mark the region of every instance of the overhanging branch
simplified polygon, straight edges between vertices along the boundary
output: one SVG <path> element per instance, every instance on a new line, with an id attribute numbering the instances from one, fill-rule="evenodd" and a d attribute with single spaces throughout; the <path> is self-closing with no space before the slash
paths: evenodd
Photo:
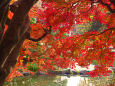
<path id="1" fill-rule="evenodd" d="M 37 42 L 43 39 L 46 35 L 51 33 L 51 30 L 52 26 L 50 26 L 49 30 L 44 28 L 43 29 L 45 33 L 39 38 L 37 39 L 31 38 L 30 33 L 28 34 L 27 39 L 28 39 L 32 41 Z"/>
<path id="2" fill-rule="evenodd" d="M 102 34 L 110 30 L 115 30 L 115 28 L 110 28 L 108 29 L 107 29 L 98 34 L 90 34 L 90 36 L 93 35 L 97 36 Z"/>
<path id="3" fill-rule="evenodd" d="M 101 4 L 106 6 L 111 13 L 115 13 L 115 9 L 113 9 L 112 10 L 111 5 L 112 3 L 114 6 L 114 3 L 112 1 L 111 4 L 109 4 L 104 3 L 102 0 L 99 0 L 99 1 Z"/>

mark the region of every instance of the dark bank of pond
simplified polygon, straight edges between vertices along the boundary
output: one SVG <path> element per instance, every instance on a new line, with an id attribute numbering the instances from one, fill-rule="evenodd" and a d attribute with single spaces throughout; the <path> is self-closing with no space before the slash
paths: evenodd
<path id="1" fill-rule="evenodd" d="M 4 86 L 106 86 L 110 83 L 114 83 L 115 79 L 115 75 L 114 77 L 113 75 L 100 78 L 100 77 L 95 78 L 87 77 L 83 77 L 76 75 L 78 76 L 69 76 L 71 77 L 63 76 L 55 75 L 57 76 L 52 75 L 54 76 L 50 75 L 40 75 L 38 76 L 29 76 L 19 77 L 15 77 L 12 82 L 6 82 L 5 81 Z"/>

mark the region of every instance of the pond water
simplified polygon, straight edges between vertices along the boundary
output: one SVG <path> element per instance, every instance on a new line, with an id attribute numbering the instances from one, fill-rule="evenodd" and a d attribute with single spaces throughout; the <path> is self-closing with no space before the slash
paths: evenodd
<path id="1" fill-rule="evenodd" d="M 67 85 L 65 86 L 80 86 L 80 83 L 84 81 L 86 81 L 87 84 L 88 82 L 87 83 L 88 77 L 84 77 L 76 76 L 71 76 L 70 78 L 62 76 L 61 79 L 62 77 L 62 81 L 63 80 L 67 79 Z M 91 86 L 91 84 L 88 85 Z"/>
<path id="2" fill-rule="evenodd" d="M 57 78 L 53 81 L 57 81 L 57 82 L 60 81 L 61 82 L 65 80 L 66 80 L 66 85 L 64 86 L 79 86 L 80 84 L 80 82 L 85 81 L 89 80 L 88 79 L 87 77 L 73 76 L 69 77 L 65 76 L 60 76 L 62 77 L 58 76 L 57 77 L 60 77 L 59 80 L 57 79 L 59 78 Z M 88 82 L 87 81 L 87 83 L 88 83 Z M 89 84 L 89 86 L 90 86 L 90 85 Z"/>
<path id="3" fill-rule="evenodd" d="M 37 76 L 32 76 L 18 77 L 14 78 L 12 82 L 6 82 L 5 81 L 4 86 L 107 86 L 107 85 L 106 81 L 107 83 L 107 78 L 100 78 L 102 79 L 98 78 L 94 81 L 93 79 L 93 81 L 95 84 L 89 82 L 89 78 L 91 81 L 90 77 L 73 76 L 69 77 L 65 76 L 52 76 L 44 75 L 41 75 Z M 99 84 L 102 82 L 104 84 Z M 109 78 L 108 79 L 109 81 Z M 97 84 L 99 85 L 96 85 Z"/>

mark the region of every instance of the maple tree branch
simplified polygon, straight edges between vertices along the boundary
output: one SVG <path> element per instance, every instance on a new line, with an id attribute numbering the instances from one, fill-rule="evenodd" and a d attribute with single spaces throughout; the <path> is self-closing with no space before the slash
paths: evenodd
<path id="1" fill-rule="evenodd" d="M 32 41 L 37 42 L 43 39 L 46 35 L 51 33 L 51 31 L 52 25 L 51 27 L 50 25 L 49 30 L 45 28 L 43 28 L 44 32 L 45 32 L 40 38 L 36 39 L 30 37 L 30 33 L 28 34 L 27 39 L 31 40 Z"/>
<path id="2" fill-rule="evenodd" d="M 42 28 L 44 29 L 42 30 L 44 30 L 46 34 L 50 34 L 51 32 L 51 30 L 52 26 L 49 26 L 49 29 Z"/>
<path id="3" fill-rule="evenodd" d="M 75 5 L 77 3 L 81 1 L 82 0 L 78 0 L 78 1 L 73 2 L 71 7 Z"/>
<path id="4" fill-rule="evenodd" d="M 100 35 L 106 32 L 107 31 L 111 30 L 115 30 L 115 28 L 111 28 L 107 29 L 102 32 L 96 35 Z"/>
<path id="5" fill-rule="evenodd" d="M 102 34 L 110 30 L 115 30 L 115 28 L 111 28 L 107 29 L 102 32 L 98 34 L 90 34 L 90 36 L 93 35 L 97 36 Z"/>
<path id="6" fill-rule="evenodd" d="M 105 3 L 101 0 L 96 1 L 96 2 L 94 0 L 90 0 L 92 1 L 91 6 L 87 11 L 81 13 L 85 13 L 89 11 L 90 11 L 93 6 L 94 3 L 98 3 L 100 2 L 101 4 L 106 6 L 111 13 L 115 13 L 115 9 L 113 9 L 112 10 L 111 5 L 112 4 L 115 5 L 115 2 L 112 0 L 108 0 L 112 3 L 110 4 L 110 5 Z"/>
<path id="7" fill-rule="evenodd" d="M 97 36 L 102 34 L 106 32 L 111 30 L 110 35 L 113 29 L 114 31 L 115 29 L 115 28 L 111 28 L 107 29 L 103 31 L 98 34 L 88 34 L 86 37 L 87 40 L 87 37 L 93 36 Z"/>
<path id="8" fill-rule="evenodd" d="M 101 4 L 106 6 L 111 13 L 115 13 L 115 9 L 112 9 L 111 6 L 110 7 L 111 3 L 110 5 L 108 4 L 104 3 L 102 0 L 98 0 Z M 113 3 L 114 6 L 115 3 L 115 2 L 114 2 L 111 0 L 109 1 L 112 3 Z"/>
<path id="9" fill-rule="evenodd" d="M 47 34 L 51 33 L 51 28 L 53 27 L 50 26 L 49 30 L 44 28 L 43 29 L 45 33 L 39 38 L 37 39 L 31 38 L 29 30 L 32 30 L 31 29 L 30 25 L 29 28 L 30 29 L 26 32 L 28 32 L 27 39 L 28 39 L 35 42 L 39 41 L 44 38 Z M 10 9 L 14 14 L 18 8 L 18 5 L 20 5 L 20 0 L 19 1 L 14 3 L 10 6 Z M 29 21 L 28 14 L 26 18 L 24 18 L 28 21 L 27 22 Z M 10 21 L 9 18 L 7 23 L 9 24 Z"/>
<path id="10" fill-rule="evenodd" d="M 108 0 L 114 5 L 115 5 L 115 1 L 113 0 Z"/>

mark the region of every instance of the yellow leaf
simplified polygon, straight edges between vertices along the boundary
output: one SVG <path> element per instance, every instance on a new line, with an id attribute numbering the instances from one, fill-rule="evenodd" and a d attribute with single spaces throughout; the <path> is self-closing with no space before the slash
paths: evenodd
<path id="1" fill-rule="evenodd" d="M 90 17 L 92 20 L 94 16 L 92 15 L 90 15 Z"/>
<path id="2" fill-rule="evenodd" d="M 23 62 L 23 60 L 20 60 L 20 62 Z"/>
<path id="3" fill-rule="evenodd" d="M 99 37 L 96 36 L 95 39 L 98 40 L 99 40 Z"/>
<path id="4" fill-rule="evenodd" d="M 12 4 L 16 1 L 18 0 L 11 0 L 10 3 L 11 4 Z"/>
<path id="5" fill-rule="evenodd" d="M 78 50 L 76 50 L 73 52 L 74 56 L 77 56 L 78 54 Z"/>

